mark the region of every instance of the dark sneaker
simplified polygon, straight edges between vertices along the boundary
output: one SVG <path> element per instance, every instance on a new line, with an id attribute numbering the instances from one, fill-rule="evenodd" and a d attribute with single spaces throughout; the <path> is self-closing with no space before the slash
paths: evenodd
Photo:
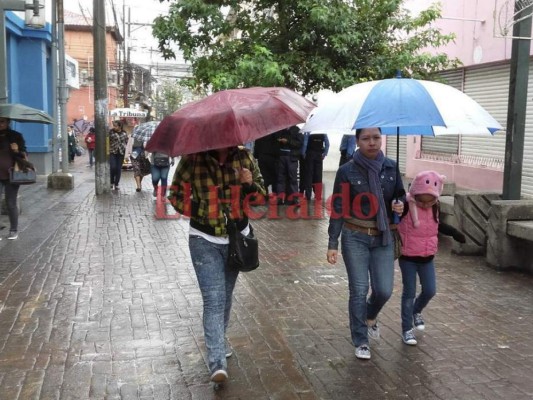
<path id="1" fill-rule="evenodd" d="M 413 346 L 417 344 L 417 341 L 414 333 L 414 329 L 410 329 L 409 331 L 403 332 L 402 337 L 403 342 L 408 345 L 413 345 Z"/>
<path id="2" fill-rule="evenodd" d="M 376 320 L 373 325 L 369 325 L 368 328 L 368 336 L 372 339 L 376 340 L 380 340 L 380 330 Z"/>
<path id="3" fill-rule="evenodd" d="M 9 235 L 7 237 L 8 240 L 14 240 L 18 238 L 18 233 L 15 231 L 10 231 Z"/>
<path id="4" fill-rule="evenodd" d="M 359 359 L 370 359 L 371 357 L 370 349 L 369 349 L 368 345 L 364 344 L 356 348 L 355 352 L 355 356 Z"/>
<path id="5" fill-rule="evenodd" d="M 414 325 L 416 329 L 420 331 L 424 331 L 425 327 L 424 319 L 423 318 L 421 313 L 415 313 L 413 316 Z"/>
<path id="6" fill-rule="evenodd" d="M 228 376 L 227 372 L 223 369 L 218 369 L 213 372 L 210 378 L 211 381 L 217 384 L 220 384 L 226 381 L 228 377 Z"/>

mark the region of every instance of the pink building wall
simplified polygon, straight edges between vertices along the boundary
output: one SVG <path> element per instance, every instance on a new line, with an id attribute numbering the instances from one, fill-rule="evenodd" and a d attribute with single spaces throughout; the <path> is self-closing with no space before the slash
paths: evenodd
<path id="1" fill-rule="evenodd" d="M 451 58 L 458 58 L 467 67 L 510 60 L 512 39 L 500 37 L 499 18 L 501 8 L 505 4 L 505 0 L 449 0 L 441 2 L 442 18 L 435 22 L 435 26 L 440 28 L 442 33 L 456 33 L 456 39 L 452 44 L 436 49 L 426 49 L 431 52 L 445 52 Z M 458 188 L 486 191 L 501 191 L 503 184 L 503 171 L 480 166 L 424 159 L 418 158 L 420 154 L 420 137 L 410 137 L 407 141 L 406 167 L 405 171 L 406 177 L 413 177 L 420 171 L 431 169 L 447 176 L 448 180 L 455 183 Z M 426 0 L 406 0 L 405 6 L 414 12 L 426 9 L 436 1 Z M 503 15 L 512 20 L 512 15 L 504 10 Z"/>

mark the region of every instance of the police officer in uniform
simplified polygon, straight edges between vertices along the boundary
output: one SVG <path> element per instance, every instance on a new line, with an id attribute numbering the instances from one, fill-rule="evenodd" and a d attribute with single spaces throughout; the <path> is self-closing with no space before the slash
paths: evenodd
<path id="1" fill-rule="evenodd" d="M 307 200 L 311 200 L 313 190 L 315 193 L 315 198 L 322 198 L 322 192 L 323 160 L 327 156 L 329 149 L 329 142 L 327 134 L 314 134 L 304 133 L 304 143 L 302 148 L 303 160 L 303 176 L 301 176 L 303 183 L 302 188 Z"/>
<path id="2" fill-rule="evenodd" d="M 294 196 L 298 194 L 298 162 L 304 138 L 297 125 L 274 133 L 275 138 L 279 144 L 278 176 L 277 177 L 277 193 L 279 197 L 278 204 L 294 205 L 298 205 L 300 201 Z"/>

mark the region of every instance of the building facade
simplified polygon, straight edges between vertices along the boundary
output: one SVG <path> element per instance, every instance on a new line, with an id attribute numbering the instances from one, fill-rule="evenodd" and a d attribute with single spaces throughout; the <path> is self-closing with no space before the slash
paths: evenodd
<path id="1" fill-rule="evenodd" d="M 65 10 L 64 14 L 65 28 L 65 53 L 77 61 L 79 89 L 74 86 L 70 87 L 67 105 L 67 123 L 82 126 L 79 122 L 83 120 L 86 124 L 91 124 L 94 120 L 94 88 L 93 27 L 91 18 Z M 121 93 L 119 87 L 122 67 L 119 58 L 119 46 L 122 40 L 120 33 L 113 27 L 106 27 L 106 55 L 107 61 L 108 109 L 113 109 L 122 106 Z"/>
<path id="2" fill-rule="evenodd" d="M 473 1 L 466 0 L 442 1 L 442 18 L 434 23 L 444 33 L 456 33 L 456 40 L 443 48 L 438 48 L 439 52 L 443 51 L 450 57 L 460 59 L 463 64 L 461 68 L 442 72 L 441 76 L 444 81 L 469 95 L 484 107 L 505 127 L 507 123 L 507 115 L 509 88 L 513 14 L 514 1 L 495 0 Z M 505 131 L 501 131 L 490 137 L 479 136 L 419 137 L 402 137 L 399 151 L 401 171 L 408 177 L 412 177 L 421 170 L 432 169 L 445 175 L 460 188 L 479 190 L 502 191 L 505 148 Z M 533 104 L 528 101 L 527 110 L 521 195 L 533 198 Z M 414 11 L 427 8 L 434 2 L 429 0 L 410 0 L 405 4 Z M 390 140 L 386 147 L 388 155 L 396 157 L 396 140 Z M 528 92 L 533 94 L 533 72 L 530 65 Z"/>

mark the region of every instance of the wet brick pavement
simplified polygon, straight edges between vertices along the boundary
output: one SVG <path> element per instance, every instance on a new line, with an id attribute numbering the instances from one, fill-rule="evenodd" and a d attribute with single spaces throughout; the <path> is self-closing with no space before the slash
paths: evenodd
<path id="1" fill-rule="evenodd" d="M 347 280 L 343 264 L 333 267 L 326 264 L 327 220 L 261 220 L 254 223 L 261 242 L 261 269 L 239 276 L 229 337 L 235 355 L 229 360 L 230 382 L 216 392 L 208 380 L 201 324 L 201 299 L 188 253 L 186 221 L 156 219 L 149 180 L 145 178 L 143 192 L 135 193 L 132 172 L 124 172 L 120 192 L 98 198 L 94 197 L 94 177 L 81 159 L 73 168 L 76 189 L 66 192 L 47 190 L 43 182 L 23 188 L 20 237 L 17 241 L 0 240 L 0 399 L 254 399 L 304 400 L 327 399 L 514 399 L 533 399 L 533 277 L 517 273 L 500 273 L 486 267 L 483 258 L 450 255 L 448 238 L 442 239 L 441 253 L 436 257 L 438 293 L 425 312 L 426 331 L 418 336 L 419 346 L 406 346 L 401 342 L 399 306 L 401 278 L 397 267 L 394 295 L 381 314 L 382 341 L 371 344 L 372 360 L 357 361 L 349 337 L 347 306 Z M 0 216 L 0 226 L 6 226 L 6 216 Z"/>

